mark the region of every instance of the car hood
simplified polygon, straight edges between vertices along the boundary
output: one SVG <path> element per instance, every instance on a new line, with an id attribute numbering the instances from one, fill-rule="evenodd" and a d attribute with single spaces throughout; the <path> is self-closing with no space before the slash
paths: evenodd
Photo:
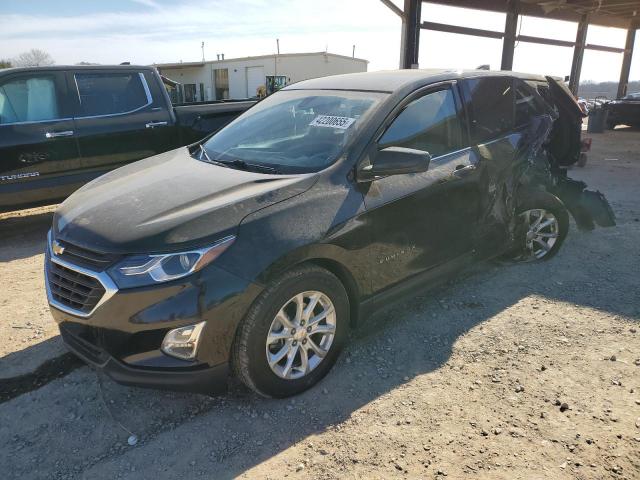
<path id="1" fill-rule="evenodd" d="M 95 251 L 107 253 L 158 253 L 205 245 L 213 242 L 223 235 L 231 234 L 246 215 L 304 192 L 311 187 L 317 178 L 316 174 L 294 175 L 274 175 L 251 172 L 218 166 L 191 158 L 188 148 L 181 148 L 137 162 L 110 172 L 89 183 L 73 194 L 59 207 L 54 216 L 53 229 L 55 238 Z"/>

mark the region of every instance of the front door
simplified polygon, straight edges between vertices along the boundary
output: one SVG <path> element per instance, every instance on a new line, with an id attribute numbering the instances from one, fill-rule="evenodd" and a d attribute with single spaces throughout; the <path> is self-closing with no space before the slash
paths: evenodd
<path id="1" fill-rule="evenodd" d="M 24 72 L 2 77 L 0 84 L 0 210 L 61 199 L 69 194 L 79 186 L 70 180 L 74 172 L 80 168 L 80 163 L 74 124 L 68 107 L 67 88 L 64 72 L 43 70 L 36 72 Z"/>
<path id="2" fill-rule="evenodd" d="M 378 149 L 394 146 L 410 148 L 429 152 L 432 158 L 428 171 L 421 173 L 390 176 L 373 180 L 365 194 L 365 203 L 369 220 L 374 227 L 373 266 L 373 290 L 379 291 L 408 278 L 471 252 L 473 248 L 473 233 L 479 214 L 478 203 L 479 195 L 475 153 L 468 145 L 467 134 L 460 116 L 460 106 L 455 84 L 445 84 L 422 93 L 410 100 L 393 120 L 377 142 Z"/>

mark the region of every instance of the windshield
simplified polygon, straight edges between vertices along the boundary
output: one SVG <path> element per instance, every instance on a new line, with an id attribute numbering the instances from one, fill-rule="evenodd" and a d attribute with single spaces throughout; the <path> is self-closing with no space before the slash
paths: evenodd
<path id="1" fill-rule="evenodd" d="M 304 90 L 285 90 L 276 93 L 257 104 L 208 140 L 203 146 L 206 153 L 203 160 L 226 163 L 240 167 L 255 166 L 270 167 L 278 173 L 299 173 L 319 171 L 334 162 L 342 153 L 346 145 L 358 130 L 367 116 L 386 95 L 372 92 L 322 91 Z"/>

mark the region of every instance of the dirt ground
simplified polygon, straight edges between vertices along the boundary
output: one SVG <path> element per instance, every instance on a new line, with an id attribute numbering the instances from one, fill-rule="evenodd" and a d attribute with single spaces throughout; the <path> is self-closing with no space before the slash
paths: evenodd
<path id="1" fill-rule="evenodd" d="M 606 193 L 618 217 L 618 227 L 585 233 L 572 228 L 561 252 L 553 261 L 537 264 L 484 263 L 453 283 L 385 309 L 352 336 L 352 341 L 331 373 L 315 388 L 290 400 L 263 400 L 239 387 L 217 398 L 122 387 L 84 367 L 60 366 L 61 378 L 39 380 L 42 386 L 0 403 L 0 466 L 2 479 L 55 479 L 296 478 L 369 478 L 640 479 L 640 132 L 624 128 L 594 137 L 592 153 L 585 169 L 573 168 L 571 175 Z M 21 374 L 32 374 L 44 361 L 59 358 L 64 351 L 46 306 L 42 275 L 42 252 L 52 208 L 0 215 L 0 387 Z M 138 437 L 135 445 L 127 444 L 131 432 Z"/>

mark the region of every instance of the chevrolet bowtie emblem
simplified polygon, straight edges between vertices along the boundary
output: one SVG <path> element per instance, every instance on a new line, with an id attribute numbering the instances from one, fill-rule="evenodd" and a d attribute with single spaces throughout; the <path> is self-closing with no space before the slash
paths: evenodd
<path id="1" fill-rule="evenodd" d="M 55 241 L 53 241 L 52 248 L 54 254 L 57 255 L 61 255 L 63 254 L 65 249 L 59 242 Z"/>

